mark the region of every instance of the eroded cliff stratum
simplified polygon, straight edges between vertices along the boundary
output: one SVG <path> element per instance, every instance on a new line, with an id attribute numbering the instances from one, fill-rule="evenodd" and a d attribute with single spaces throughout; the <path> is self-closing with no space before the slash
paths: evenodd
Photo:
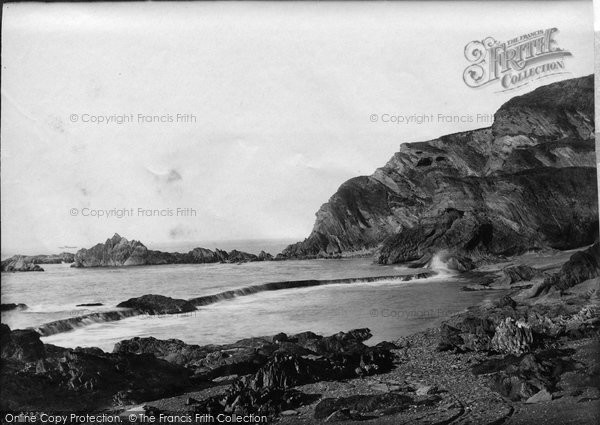
<path id="1" fill-rule="evenodd" d="M 395 263 L 422 259 L 443 248 L 476 258 L 489 255 L 510 255 L 533 249 L 547 248 L 568 249 L 592 243 L 598 236 L 598 210 L 594 128 L 594 96 L 593 75 L 551 84 L 510 100 L 496 112 L 492 127 L 448 135 L 430 141 L 404 144 L 385 166 L 376 170 L 373 175 L 353 178 L 343 183 L 335 194 L 317 212 L 315 225 L 308 238 L 286 248 L 280 256 L 286 258 L 324 257 L 375 248 L 379 263 Z"/>

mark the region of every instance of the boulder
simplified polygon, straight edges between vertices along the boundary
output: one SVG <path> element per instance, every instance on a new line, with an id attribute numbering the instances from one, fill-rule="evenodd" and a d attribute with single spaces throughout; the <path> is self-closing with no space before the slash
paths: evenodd
<path id="1" fill-rule="evenodd" d="M 531 404 L 533 403 L 537 403 L 550 401 L 552 400 L 552 396 L 550 392 L 549 392 L 544 388 L 526 400 L 525 403 Z"/>
<path id="2" fill-rule="evenodd" d="M 25 310 L 29 307 L 25 304 L 21 303 L 16 304 L 14 303 L 10 303 L 4 304 L 5 303 L 1 304 L 0 311 Z"/>
<path id="3" fill-rule="evenodd" d="M 456 317 L 452 323 L 443 323 L 440 329 L 440 341 L 437 349 L 443 351 L 453 349 L 461 351 L 488 351 L 495 332 L 495 326 L 493 321 L 487 318 L 471 314 Z"/>
<path id="4" fill-rule="evenodd" d="M 144 313 L 153 315 L 160 314 L 170 314 L 190 312 L 196 310 L 195 306 L 187 300 L 181 299 L 176 299 L 160 295 L 155 295 L 151 294 L 135 298 L 119 303 L 116 307 L 131 308 Z"/>

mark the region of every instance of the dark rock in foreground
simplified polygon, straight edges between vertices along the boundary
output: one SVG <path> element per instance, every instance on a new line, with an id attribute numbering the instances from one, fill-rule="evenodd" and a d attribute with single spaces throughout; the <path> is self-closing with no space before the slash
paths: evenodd
<path id="1" fill-rule="evenodd" d="M 594 131 L 594 84 L 593 75 L 550 84 L 510 100 L 497 111 L 491 127 L 449 135 L 425 142 L 403 144 L 387 164 L 372 175 L 353 178 L 344 183 L 316 214 L 316 222 L 308 238 L 286 248 L 279 258 L 333 257 L 342 254 L 379 248 L 378 261 L 384 264 L 415 261 L 445 248 L 471 258 L 512 255 L 541 248 L 571 249 L 593 243 L 598 234 L 598 204 Z"/>
<path id="2" fill-rule="evenodd" d="M 32 330 L 19 330 L 11 331 L 9 327 L 4 324 L 0 324 L 0 329 L 1 353 L 2 359 L 9 359 L 27 362 L 39 360 L 45 357 L 45 352 L 44 345 L 40 340 L 39 334 Z"/>
<path id="3" fill-rule="evenodd" d="M 122 341 L 115 346 L 115 353 L 149 353 L 192 370 L 197 379 L 210 380 L 234 375 L 239 376 L 225 393 L 202 402 L 200 408 L 215 414 L 234 411 L 240 414 L 251 413 L 273 415 L 283 410 L 292 409 L 312 399 L 306 395 L 292 390 L 295 386 L 319 381 L 345 379 L 382 373 L 390 370 L 393 365 L 393 354 L 382 345 L 368 347 L 362 342 L 371 337 L 369 329 L 359 329 L 324 337 L 309 332 L 293 335 L 279 334 L 272 337 L 251 338 L 222 346 L 205 346 L 189 345 L 177 340 L 162 341 L 152 338 L 138 338 Z"/>
<path id="4" fill-rule="evenodd" d="M 368 395 L 356 395 L 334 399 L 331 398 L 322 400 L 315 408 L 314 418 L 322 420 L 327 419 L 327 422 L 350 420 L 361 420 L 374 419 L 384 415 L 398 413 L 411 407 L 418 404 L 413 398 L 405 394 L 385 393 L 386 394 Z"/>
<path id="5" fill-rule="evenodd" d="M 116 307 L 131 308 L 140 312 L 153 315 L 158 314 L 173 314 L 190 312 L 196 310 L 195 306 L 187 300 L 181 299 L 176 299 L 160 295 L 154 295 L 150 294 L 135 298 L 119 303 Z"/>
<path id="6" fill-rule="evenodd" d="M 190 372 L 186 369 L 155 358 L 153 355 L 107 354 L 96 348 L 68 349 L 42 344 L 37 333 L 31 330 L 10 330 L 6 325 L 1 325 L 2 351 L 2 368 L 0 374 L 0 384 L 3 390 L 0 402 L 0 410 L 47 410 L 50 406 L 58 411 L 63 410 L 69 411 L 80 410 L 94 411 L 114 405 L 123 405 L 135 403 L 175 394 L 191 387 Z"/>
<path id="7" fill-rule="evenodd" d="M 195 248 L 187 253 L 172 253 L 153 250 L 149 250 L 144 244 L 135 240 L 130 241 L 116 234 L 111 238 L 106 240 L 105 244 L 98 244 L 89 249 L 81 249 L 75 254 L 73 267 L 112 267 L 146 265 L 177 264 L 197 264 L 223 262 L 236 263 L 255 261 L 263 261 L 273 259 L 269 254 L 264 253 L 260 256 L 235 250 L 228 253 L 221 250 L 212 251 L 205 248 Z"/>

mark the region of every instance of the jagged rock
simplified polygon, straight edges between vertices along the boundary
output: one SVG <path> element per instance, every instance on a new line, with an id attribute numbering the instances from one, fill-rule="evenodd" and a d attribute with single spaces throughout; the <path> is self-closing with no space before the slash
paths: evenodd
<path id="1" fill-rule="evenodd" d="M 598 207 L 594 134 L 594 94 L 593 75 L 551 84 L 510 100 L 497 111 L 491 127 L 444 136 L 427 142 L 405 143 L 386 165 L 371 175 L 350 179 L 318 210 L 312 232 L 304 241 L 288 246 L 278 258 L 302 258 L 333 257 L 348 252 L 379 249 L 378 262 L 387 264 L 413 261 L 444 248 L 469 257 L 510 255 L 546 247 L 568 249 L 592 243 L 598 236 Z M 548 196 L 548 187 L 552 187 L 552 196 Z"/>
<path id="2" fill-rule="evenodd" d="M 230 262 L 234 263 L 245 262 L 254 261 L 258 261 L 258 257 L 256 255 L 242 252 L 236 250 L 232 250 L 228 255 L 227 261 Z"/>
<path id="3" fill-rule="evenodd" d="M 149 265 L 174 264 L 194 264 L 224 262 L 237 262 L 258 261 L 259 259 L 256 255 L 234 250 L 229 253 L 218 249 L 214 252 L 205 248 L 195 248 L 187 253 L 172 253 L 153 250 L 149 250 L 144 244 L 135 240 L 130 241 L 116 233 L 112 238 L 106 240 L 104 244 L 98 244 L 89 249 L 81 249 L 75 254 L 73 267 L 99 267 L 122 266 Z"/>
<path id="4" fill-rule="evenodd" d="M 0 263 L 0 270 L 3 272 L 22 272 L 33 271 L 42 272 L 45 270 L 43 268 L 33 262 L 33 259 L 29 257 L 18 255 L 5 260 Z"/>
<path id="5" fill-rule="evenodd" d="M 220 261 L 216 253 L 208 249 L 204 248 L 194 248 L 189 254 L 191 258 L 193 263 L 214 263 Z"/>
<path id="6" fill-rule="evenodd" d="M 494 286 L 511 285 L 526 281 L 530 281 L 535 278 L 542 276 L 541 272 L 529 266 L 521 265 L 515 265 L 517 266 L 512 266 L 502 269 L 502 276 L 494 282 Z"/>
<path id="7" fill-rule="evenodd" d="M 37 255 L 29 256 L 17 255 L 0 262 L 0 270 L 8 272 L 19 271 L 45 271 L 38 264 L 49 264 L 72 263 L 74 259 L 74 254 L 64 252 L 60 254 L 50 255 Z"/>
<path id="8" fill-rule="evenodd" d="M 110 406 L 114 401 L 118 404 L 130 404 L 172 395 L 191 387 L 190 371 L 147 354 L 136 355 L 128 353 L 107 354 L 96 347 L 68 349 L 42 344 L 37 333 L 31 330 L 10 330 L 6 325 L 1 325 L 1 341 L 3 366 L 0 371 L 0 384 L 3 389 L 3 396 L 0 402 L 0 409 L 22 409 L 25 405 L 36 410 L 43 410 L 49 405 L 59 409 L 91 410 Z"/>
<path id="9" fill-rule="evenodd" d="M 171 314 L 189 312 L 196 310 L 195 306 L 187 300 L 179 299 L 174 299 L 166 296 L 150 294 L 135 298 L 119 303 L 117 307 L 131 308 L 147 314 Z"/>
<path id="10" fill-rule="evenodd" d="M 491 348 L 496 351 L 503 353 L 519 355 L 530 351 L 533 341 L 532 329 L 526 324 L 520 321 L 516 321 L 508 316 L 507 318 L 496 327 L 496 330 L 491 342 Z"/>
<path id="11" fill-rule="evenodd" d="M 569 357 L 570 353 L 566 350 L 548 349 L 535 353 L 531 353 L 518 357 L 510 354 L 502 359 L 495 359 L 482 362 L 473 367 L 473 373 L 477 375 L 482 374 L 489 374 L 491 378 L 491 388 L 502 395 L 516 401 L 525 401 L 542 390 L 554 391 L 562 373 L 574 367 L 574 361 Z"/>
<path id="12" fill-rule="evenodd" d="M 469 315 L 463 317 L 456 317 L 456 323 L 443 323 L 440 329 L 440 342 L 437 348 L 442 351 L 453 349 L 457 349 L 461 351 L 488 351 L 495 331 L 495 327 L 493 322 L 486 318 Z"/>
<path id="13" fill-rule="evenodd" d="M 561 290 L 565 290 L 574 286 L 586 280 L 600 276 L 600 243 L 596 242 L 589 248 L 584 251 L 577 252 L 571 256 L 568 262 L 563 265 L 560 271 L 545 279 L 543 287 L 546 291 L 549 287 L 554 287 Z"/>
<path id="14" fill-rule="evenodd" d="M 505 295 L 497 302 L 497 306 L 500 308 L 508 307 L 513 309 L 517 306 L 517 302 L 509 296 Z"/>
<path id="15" fill-rule="evenodd" d="M 454 270 L 464 272 L 472 270 L 476 267 L 474 262 L 469 258 L 465 256 L 451 255 L 447 260 L 446 265 L 450 270 Z"/>
<path id="16" fill-rule="evenodd" d="M 204 346 L 190 345 L 178 340 L 158 340 L 154 338 L 135 338 L 115 344 L 114 353 L 122 355 L 153 355 L 175 364 L 185 366 L 196 379 L 219 381 L 223 379 L 233 381 L 226 394 L 201 402 L 196 406 L 204 412 L 233 412 L 264 413 L 272 416 L 283 410 L 293 409 L 305 403 L 314 401 L 315 397 L 291 390 L 294 386 L 326 380 L 335 380 L 375 374 L 389 371 L 393 366 L 394 357 L 386 343 L 371 348 L 362 342 L 371 337 L 370 329 L 357 329 L 325 337 L 309 332 L 292 335 L 281 333 L 271 337 L 248 338 L 223 346 L 210 345 Z"/>
<path id="17" fill-rule="evenodd" d="M 264 251 L 261 251 L 258 256 L 258 260 L 261 261 L 271 261 L 273 260 L 273 256 L 271 254 Z"/>

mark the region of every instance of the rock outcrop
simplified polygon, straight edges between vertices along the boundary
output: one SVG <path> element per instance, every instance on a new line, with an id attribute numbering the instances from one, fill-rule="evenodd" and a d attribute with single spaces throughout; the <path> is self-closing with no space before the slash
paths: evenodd
<path id="1" fill-rule="evenodd" d="M 553 394 L 569 383 L 568 378 L 560 377 L 567 371 L 578 369 L 578 361 L 573 347 L 579 347 L 581 340 L 596 341 L 600 333 L 600 305 L 597 300 L 600 293 L 600 251 L 597 242 L 593 246 L 572 255 L 559 271 L 540 280 L 539 284 L 502 297 L 499 301 L 470 308 L 468 312 L 455 315 L 443 323 L 440 329 L 438 351 L 453 350 L 457 352 L 477 352 L 491 357 L 473 367 L 473 373 L 489 376 L 492 390 L 512 400 L 533 403 L 552 400 Z M 503 269 L 504 278 L 525 279 L 539 277 L 539 272 L 528 267 L 518 266 Z M 598 373 L 593 369 L 586 378 L 588 383 L 597 382 Z"/>
<path id="2" fill-rule="evenodd" d="M 370 176 L 357 177 L 345 182 L 318 212 L 313 231 L 307 239 L 286 248 L 279 258 L 306 258 L 336 256 L 342 253 L 379 248 L 378 261 L 387 264 L 417 260 L 440 250 L 447 249 L 475 258 L 488 255 L 510 255 L 545 247 L 568 249 L 592 243 L 598 237 L 598 207 L 594 136 L 594 94 L 593 75 L 551 84 L 510 100 L 497 111 L 491 127 L 444 136 L 431 141 L 404 144 L 388 163 Z"/>
<path id="3" fill-rule="evenodd" d="M 1 304 L 0 311 L 4 311 L 21 310 L 25 310 L 29 307 L 25 304 L 21 303 L 16 304 L 14 303 L 8 303 L 4 304 L 5 303 Z"/>
<path id="4" fill-rule="evenodd" d="M 48 255 L 36 255 L 32 256 L 16 255 L 5 260 L 0 263 L 0 270 L 8 272 L 21 271 L 45 271 L 38 264 L 49 264 L 72 263 L 74 260 L 74 254 L 64 252 L 60 254 Z"/>
<path id="5" fill-rule="evenodd" d="M 571 257 L 568 262 L 563 265 L 560 271 L 546 278 L 543 285 L 543 289 L 556 288 L 560 290 L 566 290 L 586 280 L 595 278 L 600 276 L 600 243 L 596 242 L 589 249 L 575 253 Z"/>
<path id="6" fill-rule="evenodd" d="M 20 256 L 15 256 L 3 261 L 0 266 L 1 272 L 27 272 L 29 271 L 42 272 L 45 270 L 43 268 L 36 264 L 28 257 L 18 255 Z"/>
<path id="7" fill-rule="evenodd" d="M 195 380 L 221 382 L 222 378 L 233 382 L 225 393 L 205 400 L 196 406 L 203 412 L 214 414 L 233 412 L 240 414 L 252 413 L 274 415 L 282 411 L 313 401 L 310 396 L 295 390 L 294 386 L 327 380 L 337 380 L 372 375 L 388 371 L 392 368 L 394 356 L 385 344 L 370 347 L 362 343 L 372 336 L 368 329 L 358 329 L 325 337 L 309 332 L 289 336 L 283 333 L 270 337 L 250 338 L 222 346 L 207 346 L 189 345 L 177 340 L 158 340 L 154 338 L 138 338 L 122 341 L 115 346 L 114 352 L 121 354 L 150 354 L 178 365 L 183 365 L 194 373 Z"/>
<path id="8" fill-rule="evenodd" d="M 160 295 L 149 294 L 127 300 L 118 304 L 117 307 L 127 308 L 131 308 L 143 313 L 154 315 L 157 314 L 173 314 L 190 312 L 196 310 L 195 306 L 189 301 L 182 299 L 176 299 Z"/>
<path id="9" fill-rule="evenodd" d="M 263 261 L 273 259 L 270 255 L 266 253 L 260 256 L 239 251 L 233 249 L 230 253 L 218 249 L 214 251 L 204 248 L 195 248 L 187 253 L 165 252 L 149 249 L 139 241 L 134 240 L 130 241 L 116 233 L 112 238 L 106 240 L 105 244 L 98 244 L 89 249 L 81 249 L 75 254 L 73 267 L 112 267 L 146 265 L 177 264 L 197 264 L 223 262 L 236 263 L 254 261 Z"/>
<path id="10" fill-rule="evenodd" d="M 156 358 L 151 355 L 137 355 L 125 353 L 107 354 L 96 348 L 85 348 L 67 349 L 44 344 L 40 341 L 39 334 L 32 330 L 11 330 L 5 325 L 1 325 L 2 367 L 0 373 L 0 384 L 3 390 L 0 405 L 1 410 L 43 410 L 51 406 L 58 411 L 92 411 L 109 407 L 113 405 L 126 405 L 172 395 L 191 387 L 190 374 L 189 370 Z"/>

